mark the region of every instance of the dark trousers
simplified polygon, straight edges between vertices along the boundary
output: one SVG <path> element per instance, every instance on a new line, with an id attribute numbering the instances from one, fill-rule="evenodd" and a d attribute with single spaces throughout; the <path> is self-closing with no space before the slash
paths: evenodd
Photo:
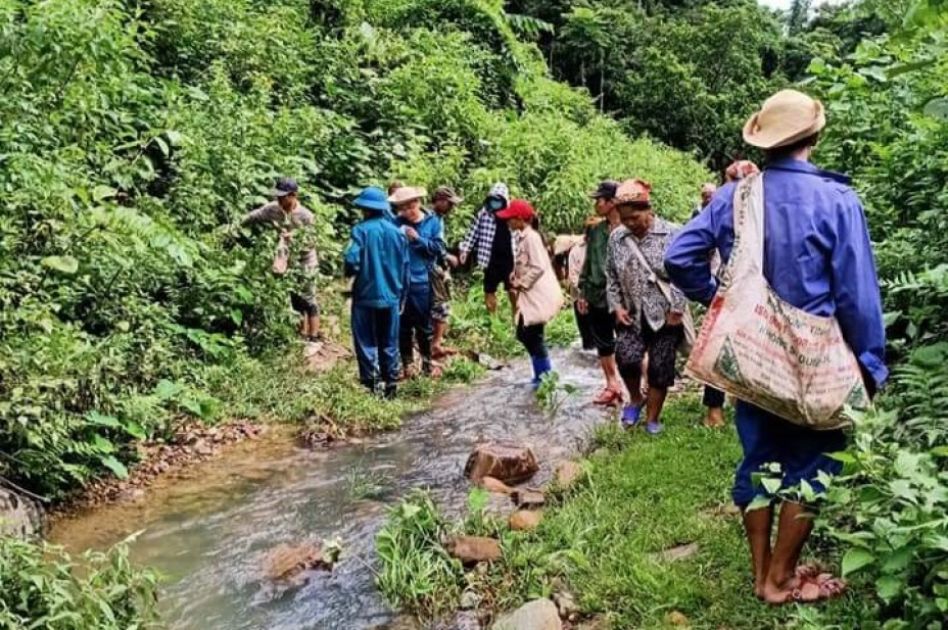
<path id="1" fill-rule="evenodd" d="M 525 325 L 522 318 L 518 322 L 516 333 L 517 338 L 524 346 L 531 357 L 536 358 L 543 359 L 548 357 L 548 352 L 545 345 L 544 332 L 545 324 Z"/>
<path id="2" fill-rule="evenodd" d="M 360 383 L 372 389 L 381 379 L 388 383 L 396 383 L 399 377 L 400 367 L 398 344 L 399 320 L 399 306 L 378 308 L 353 304 L 352 309 L 352 328 L 355 350 L 359 371 Z"/>
<path id="3" fill-rule="evenodd" d="M 703 405 L 709 408 L 723 408 L 725 401 L 725 393 L 715 388 L 709 386 L 705 386 L 703 396 Z"/>
<path id="4" fill-rule="evenodd" d="M 616 347 L 615 316 L 605 307 L 598 307 L 590 305 L 588 313 L 588 318 L 591 336 L 593 343 L 597 350 L 598 356 L 602 358 L 613 356 L 616 352 Z"/>
<path id="5" fill-rule="evenodd" d="M 432 350 L 433 323 L 432 319 L 433 297 L 430 284 L 411 284 L 401 319 L 399 338 L 399 346 L 403 363 L 407 366 L 411 365 L 414 357 L 413 346 L 416 340 L 420 351 L 425 369 L 430 369 Z"/>
<path id="6" fill-rule="evenodd" d="M 595 346 L 591 330 L 589 314 L 580 313 L 577 304 L 579 303 L 574 303 L 573 307 L 575 319 L 581 340 L 583 349 L 588 350 L 595 348 Z"/>

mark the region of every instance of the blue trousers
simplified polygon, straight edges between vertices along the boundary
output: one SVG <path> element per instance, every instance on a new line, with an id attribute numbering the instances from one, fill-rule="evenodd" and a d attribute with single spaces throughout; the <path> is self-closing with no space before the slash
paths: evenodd
<path id="1" fill-rule="evenodd" d="M 400 318 L 398 305 L 379 308 L 353 304 L 352 309 L 351 322 L 356 356 L 358 364 L 360 381 L 363 385 L 372 388 L 382 380 L 386 383 L 397 383 L 400 373 L 400 363 L 398 340 Z"/>
<path id="2" fill-rule="evenodd" d="M 780 464 L 783 477 L 782 488 L 792 488 L 805 480 L 818 492 L 825 489 L 817 479 L 820 471 L 833 475 L 839 474 L 843 465 L 827 454 L 844 450 L 846 446 L 846 436 L 843 430 L 817 431 L 793 424 L 746 402 L 739 401 L 736 408 L 736 427 L 743 449 L 744 457 L 737 470 L 732 496 L 735 504 L 744 508 L 759 494 L 766 495 L 764 488 L 754 485 L 752 475 L 768 463 L 775 462 Z"/>
<path id="3" fill-rule="evenodd" d="M 433 327 L 432 313 L 433 307 L 433 295 L 430 283 L 412 283 L 410 287 L 405 306 L 401 316 L 399 342 L 401 357 L 406 366 L 413 362 L 413 345 L 416 340 L 424 363 L 430 368 Z"/>

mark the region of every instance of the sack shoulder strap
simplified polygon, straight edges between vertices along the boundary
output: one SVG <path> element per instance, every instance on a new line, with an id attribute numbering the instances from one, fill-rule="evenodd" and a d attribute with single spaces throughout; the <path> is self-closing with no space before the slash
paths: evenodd
<path id="1" fill-rule="evenodd" d="M 650 280 L 654 281 L 671 307 L 673 303 L 671 288 L 667 282 L 661 278 L 653 271 L 639 245 L 632 234 L 630 232 L 627 236 L 633 246 L 633 250 L 640 263 L 650 274 Z"/>

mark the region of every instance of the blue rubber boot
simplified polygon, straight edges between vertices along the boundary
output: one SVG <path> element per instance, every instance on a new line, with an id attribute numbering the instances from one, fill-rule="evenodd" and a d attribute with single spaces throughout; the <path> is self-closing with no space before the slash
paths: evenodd
<path id="1" fill-rule="evenodd" d="M 541 382 L 543 375 L 551 371 L 552 367 L 551 360 L 547 357 L 540 358 L 538 357 L 531 357 L 534 376 L 531 385 L 534 390 L 538 388 Z"/>

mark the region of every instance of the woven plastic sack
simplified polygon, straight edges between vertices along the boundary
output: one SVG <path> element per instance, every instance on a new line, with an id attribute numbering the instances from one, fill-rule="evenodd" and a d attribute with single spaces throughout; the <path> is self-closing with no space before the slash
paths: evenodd
<path id="1" fill-rule="evenodd" d="M 835 429 L 851 424 L 845 408 L 864 409 L 869 406 L 869 399 L 855 356 L 843 338 L 840 327 L 835 318 L 812 315 L 783 301 L 769 285 L 763 274 L 764 206 L 762 175 L 756 175 L 742 181 L 735 191 L 734 208 L 735 245 L 729 263 L 723 272 L 720 287 L 709 309 L 686 367 L 686 372 L 696 380 L 724 391 L 796 424 L 817 430 Z"/>

